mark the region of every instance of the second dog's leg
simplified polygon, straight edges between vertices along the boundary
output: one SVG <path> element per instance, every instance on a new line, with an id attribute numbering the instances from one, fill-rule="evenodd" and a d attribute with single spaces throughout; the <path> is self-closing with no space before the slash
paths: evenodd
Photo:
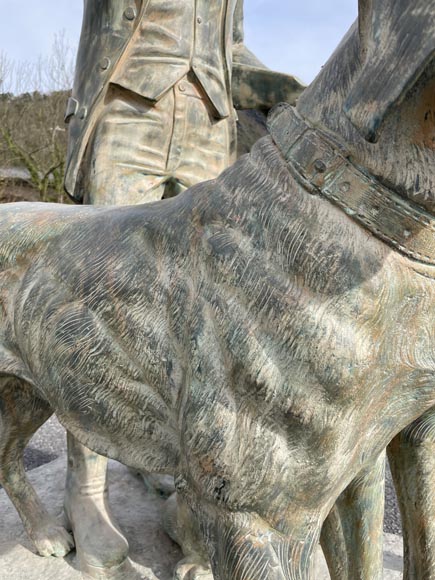
<path id="1" fill-rule="evenodd" d="M 62 557 L 66 555 L 74 545 L 72 538 L 57 520 L 46 511 L 28 480 L 24 470 L 23 457 L 23 450 L 34 433 L 53 413 L 47 404 L 34 394 L 33 388 L 27 383 L 14 377 L 1 377 L 0 382 L 0 482 L 20 515 L 26 530 L 37 550 L 42 556 L 53 556 Z"/>
<path id="2" fill-rule="evenodd" d="M 127 580 L 131 569 L 131 564 L 128 558 L 128 543 L 115 521 L 110 509 L 108 501 L 107 468 L 107 459 L 90 450 L 76 440 L 69 432 L 67 436 L 68 450 L 68 466 L 65 496 L 65 513 L 74 535 L 77 553 L 79 558 L 81 571 L 91 578 L 105 578 Z"/>
<path id="3" fill-rule="evenodd" d="M 335 503 L 322 526 L 320 541 L 323 553 L 328 566 L 331 580 L 348 580 L 348 559 L 347 548 L 344 536 L 340 514 L 337 506 Z"/>
<path id="4" fill-rule="evenodd" d="M 348 580 L 383 580 L 383 531 L 385 476 L 385 451 L 379 457 L 370 468 L 365 469 L 350 484 L 337 500 L 337 504 L 342 522 L 348 557 Z"/>
<path id="5" fill-rule="evenodd" d="M 332 580 L 383 580 L 383 549 L 384 484 L 385 478 L 385 452 L 383 452 L 370 468 L 365 469 L 358 476 L 343 492 L 338 498 L 332 511 L 325 522 L 322 530 L 321 541 L 330 572 Z"/>
<path id="6" fill-rule="evenodd" d="M 388 455 L 394 482 L 398 497 L 402 518 L 404 549 L 404 580 L 435 580 L 435 410 L 432 409 L 395 437 L 388 447 Z"/>

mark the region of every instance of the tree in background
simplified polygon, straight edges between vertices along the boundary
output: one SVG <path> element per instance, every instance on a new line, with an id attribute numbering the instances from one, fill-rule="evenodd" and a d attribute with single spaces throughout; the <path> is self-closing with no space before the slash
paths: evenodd
<path id="1" fill-rule="evenodd" d="M 74 50 L 66 43 L 64 35 L 60 34 L 55 37 L 50 57 L 40 58 L 33 62 L 14 63 L 5 54 L 0 52 L 0 168 L 7 169 L 17 168 L 25 170 L 29 182 L 37 191 L 41 201 L 64 201 L 63 180 L 66 151 L 66 131 L 63 119 L 67 95 L 71 88 L 74 74 Z"/>

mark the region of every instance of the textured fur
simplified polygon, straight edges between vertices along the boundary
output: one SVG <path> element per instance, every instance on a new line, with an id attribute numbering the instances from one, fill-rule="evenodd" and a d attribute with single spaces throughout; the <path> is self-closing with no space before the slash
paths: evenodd
<path id="1" fill-rule="evenodd" d="M 266 137 L 244 158 L 215 181 L 197 186 L 176 199 L 132 208 L 80 208 L 18 204 L 1 208 L 0 223 L 3 371 L 22 378 L 53 408 L 64 425 L 85 445 L 134 467 L 176 474 L 178 489 L 197 516 L 210 549 L 215 578 L 244 578 L 257 555 L 263 571 L 252 578 L 289 578 L 308 565 L 321 523 L 338 495 L 399 431 L 435 403 L 432 306 L 435 300 L 434 268 L 420 266 L 395 253 L 358 226 L 327 201 L 308 195 L 289 173 L 275 145 Z"/>

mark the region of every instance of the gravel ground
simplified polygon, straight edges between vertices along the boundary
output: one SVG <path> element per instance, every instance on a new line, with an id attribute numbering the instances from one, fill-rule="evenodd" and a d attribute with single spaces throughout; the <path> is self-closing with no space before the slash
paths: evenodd
<path id="1" fill-rule="evenodd" d="M 62 454 L 66 453 L 66 434 L 64 429 L 53 415 L 36 433 L 31 440 L 25 450 L 24 457 L 24 461 L 26 470 L 30 470 L 52 461 Z"/>
<path id="2" fill-rule="evenodd" d="M 392 481 L 390 470 L 387 464 L 386 476 L 385 499 L 385 508 L 384 531 L 395 534 L 402 534 L 402 530 L 399 510 L 396 493 Z"/>
<path id="3" fill-rule="evenodd" d="M 65 431 L 54 416 L 43 425 L 31 440 L 25 452 L 25 461 L 26 469 L 30 470 L 49 462 L 66 452 L 66 440 Z M 401 534 L 401 529 L 400 518 L 395 491 L 391 479 L 391 475 L 388 468 L 387 470 L 385 499 L 386 501 L 386 511 L 384 525 L 384 531 L 395 534 Z"/>

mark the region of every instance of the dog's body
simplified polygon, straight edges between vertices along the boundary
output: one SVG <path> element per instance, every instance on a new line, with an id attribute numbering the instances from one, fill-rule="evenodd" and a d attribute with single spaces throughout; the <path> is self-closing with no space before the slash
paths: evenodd
<path id="1" fill-rule="evenodd" d="M 260 141 L 253 152 L 217 180 L 192 189 L 187 195 L 157 205 L 108 209 L 15 205 L 4 208 L 1 215 L 2 372 L 22 377 L 55 412 L 67 428 L 85 445 L 135 467 L 181 475 L 183 495 L 196 512 L 207 511 L 202 526 L 208 525 L 210 538 L 219 543 L 218 524 L 235 526 L 239 520 L 269 532 L 274 549 L 296 548 L 300 541 L 311 545 L 333 501 L 352 479 L 377 456 L 397 432 L 435 403 L 434 322 L 428 314 L 435 303 L 433 268 L 410 261 L 372 237 L 324 199 L 309 196 L 289 174 L 275 146 L 267 139 Z M 222 567 L 217 578 L 239 578 Z M 232 546 L 221 546 L 228 557 Z"/>
<path id="2" fill-rule="evenodd" d="M 285 161 L 286 147 L 267 137 L 258 142 L 251 153 L 215 180 L 195 187 L 175 199 L 131 208 L 75 208 L 41 205 L 9 205 L 0 210 L 1 385 L 0 390 L 0 478 L 34 537 L 40 521 L 25 519 L 32 491 L 14 466 L 26 437 L 54 410 L 64 425 L 84 444 L 136 468 L 174 474 L 179 495 L 188 504 L 205 540 L 216 580 L 292 580 L 309 578 L 313 550 L 323 522 L 340 493 L 370 467 L 395 434 L 435 405 L 435 267 L 392 248 L 321 196 L 309 194 L 302 179 Z M 316 84 L 297 105 L 302 114 L 337 135 L 353 136 L 351 159 L 357 165 L 362 161 L 378 178 L 394 136 L 398 152 L 414 134 L 413 146 L 434 158 L 427 132 L 410 132 L 427 121 L 420 102 L 426 93 L 433 95 L 433 66 L 401 106 L 401 122 L 390 121 L 380 142 L 371 151 L 343 116 L 338 98 L 336 116 L 316 108 Z M 389 171 L 387 183 L 410 198 L 416 181 L 403 183 L 400 165 L 396 172 Z M 420 188 L 431 188 L 433 176 L 426 162 L 412 165 Z M 356 28 L 341 47 L 342 53 L 358 47 Z M 350 86 L 354 71 L 349 69 L 341 86 Z"/>

